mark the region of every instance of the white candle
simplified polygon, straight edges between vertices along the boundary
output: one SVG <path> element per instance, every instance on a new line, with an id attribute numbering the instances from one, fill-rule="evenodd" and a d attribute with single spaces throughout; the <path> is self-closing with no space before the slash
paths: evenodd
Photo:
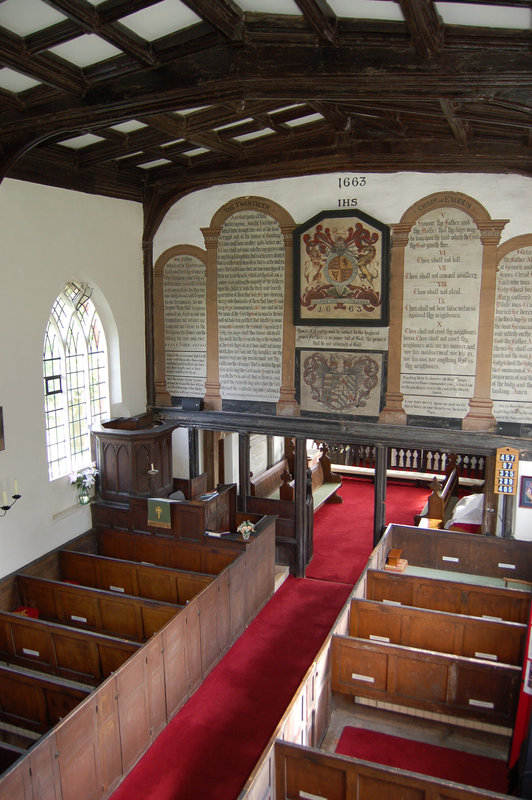
<path id="1" fill-rule="evenodd" d="M 18 489 L 18 481 L 16 478 L 14 481 L 14 494 L 17 495 L 19 494 Z"/>
<path id="2" fill-rule="evenodd" d="M 7 506 L 8 505 L 7 498 L 7 492 L 5 491 L 4 490 L 2 494 L 3 502 L 3 506 Z"/>

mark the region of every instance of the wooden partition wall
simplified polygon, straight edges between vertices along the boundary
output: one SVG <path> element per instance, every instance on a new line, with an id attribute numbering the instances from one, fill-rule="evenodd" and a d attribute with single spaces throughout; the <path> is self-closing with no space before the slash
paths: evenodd
<path id="1" fill-rule="evenodd" d="M 264 518 L 256 526 L 257 535 L 246 544 L 229 543 L 229 563 L 206 588 L 194 597 L 136 653 L 125 662 L 67 716 L 42 738 L 0 778 L 0 796 L 12 800 L 101 800 L 109 795 L 179 709 L 195 690 L 272 594 L 274 586 L 275 519 Z M 95 549 L 89 540 L 94 534 L 86 534 L 70 544 L 72 550 L 90 551 Z M 201 550 L 223 554 L 227 549 L 225 541 L 216 540 Z M 2 599 L 10 603 L 14 598 L 13 581 L 2 586 Z M 40 567 L 35 563 L 28 571 L 36 574 L 55 560 L 49 555 Z"/>

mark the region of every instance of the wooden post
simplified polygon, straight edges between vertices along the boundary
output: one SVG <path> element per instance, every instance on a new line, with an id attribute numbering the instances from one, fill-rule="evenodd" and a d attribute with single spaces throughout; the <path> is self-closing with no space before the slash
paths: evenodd
<path id="1" fill-rule="evenodd" d="M 296 539 L 296 577 L 305 577 L 307 553 L 307 530 L 306 507 L 306 477 L 307 467 L 306 444 L 306 438 L 297 437 L 295 441 L 295 465 L 294 469 L 295 487 L 295 517 Z"/>
<path id="2" fill-rule="evenodd" d="M 378 544 L 386 527 L 386 479 L 388 452 L 388 447 L 381 445 L 375 445 L 375 473 L 374 496 L 374 546 Z"/>
<path id="3" fill-rule="evenodd" d="M 239 488 L 240 492 L 239 509 L 245 512 L 247 509 L 247 497 L 250 493 L 250 438 L 248 433 L 239 433 L 238 440 L 239 464 Z"/>
<path id="4" fill-rule="evenodd" d="M 199 440 L 198 429 L 194 427 L 188 427 L 188 440 L 189 462 L 189 474 L 190 480 L 199 476 Z"/>

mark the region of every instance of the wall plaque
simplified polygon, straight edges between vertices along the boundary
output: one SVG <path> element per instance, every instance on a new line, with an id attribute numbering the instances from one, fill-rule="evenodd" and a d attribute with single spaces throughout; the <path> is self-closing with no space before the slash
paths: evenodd
<path id="1" fill-rule="evenodd" d="M 500 494 L 515 495 L 517 490 L 517 481 L 519 458 L 519 450 L 508 447 L 503 447 L 496 450 L 495 479 L 494 492 Z"/>
<path id="2" fill-rule="evenodd" d="M 294 324 L 321 325 L 388 325 L 388 280 L 389 230 L 387 226 L 362 212 L 348 211 L 324 211 L 296 228 L 294 234 Z"/>
<path id="3" fill-rule="evenodd" d="M 380 409 L 385 354 L 379 352 L 307 350 L 301 348 L 298 352 L 299 390 L 300 404 L 303 411 L 350 415 L 378 416 Z"/>

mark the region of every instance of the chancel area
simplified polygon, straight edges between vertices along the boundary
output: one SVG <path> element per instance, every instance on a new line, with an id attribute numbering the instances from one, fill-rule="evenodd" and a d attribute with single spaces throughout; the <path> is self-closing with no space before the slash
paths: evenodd
<path id="1" fill-rule="evenodd" d="M 0 310 L 0 796 L 17 800 L 310 800 L 532 797 L 530 598 L 532 586 L 532 379 L 530 353 L 532 295 L 531 10 L 529 1 L 346 0 L 4 0 L 0 4 L 0 220 L 2 235 Z"/>

